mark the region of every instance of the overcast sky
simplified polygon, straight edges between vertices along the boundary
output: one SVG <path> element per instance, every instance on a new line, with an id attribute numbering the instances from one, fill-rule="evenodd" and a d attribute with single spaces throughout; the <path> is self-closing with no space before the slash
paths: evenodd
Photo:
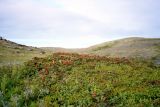
<path id="1" fill-rule="evenodd" d="M 87 47 L 99 43 L 120 38 L 137 36 L 140 37 L 160 37 L 160 0 L 0 0 L 0 36 L 16 42 L 21 43 L 26 45 L 42 47 L 42 46 L 55 47 L 76 48 Z"/>

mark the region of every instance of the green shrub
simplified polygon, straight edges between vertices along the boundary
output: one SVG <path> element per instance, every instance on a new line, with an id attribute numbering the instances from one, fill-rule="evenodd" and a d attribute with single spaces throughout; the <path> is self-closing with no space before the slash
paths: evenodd
<path id="1" fill-rule="evenodd" d="M 14 66 L 0 67 L 0 105 L 1 106 L 7 105 L 8 106 L 30 106 L 28 107 L 40 106 L 94 106 L 92 107 L 98 106 L 102 107 L 109 106 L 117 106 L 126 107 L 131 106 L 135 107 L 144 106 L 160 106 L 160 90 L 159 86 L 160 68 L 151 66 L 151 63 L 134 59 L 116 58 L 110 58 L 97 56 L 83 55 L 67 53 L 56 53 L 52 55 L 45 58 L 35 58 L 27 62 L 21 66 Z M 64 61 L 65 63 L 61 63 Z"/>

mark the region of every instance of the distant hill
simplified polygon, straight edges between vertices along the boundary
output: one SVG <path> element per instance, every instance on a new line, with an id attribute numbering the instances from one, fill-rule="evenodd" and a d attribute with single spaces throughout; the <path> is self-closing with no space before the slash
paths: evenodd
<path id="1" fill-rule="evenodd" d="M 137 37 L 127 38 L 107 42 L 96 45 L 86 48 L 74 49 L 70 49 L 55 47 L 47 47 L 39 48 L 18 44 L 14 42 L 4 39 L 1 36 L 0 39 L 0 64 L 9 63 L 21 63 L 30 59 L 36 56 L 39 57 L 43 57 L 48 55 L 52 53 L 59 52 L 69 52 L 78 53 L 91 54 L 103 56 L 118 57 L 138 57 L 145 58 L 149 59 L 154 58 L 159 61 L 156 63 L 160 63 L 160 38 L 141 38 Z"/>
<path id="2" fill-rule="evenodd" d="M 113 56 L 126 57 L 138 57 L 147 58 L 151 58 L 155 57 L 160 56 L 160 38 L 147 38 L 131 37 L 133 38 L 118 39 L 120 40 L 111 41 L 96 45 L 90 47 L 83 50 L 83 52 L 93 54 L 106 56 L 110 56 L 115 57 Z"/>
<path id="3" fill-rule="evenodd" d="M 102 56 L 120 57 L 136 57 L 149 58 L 153 58 L 158 56 L 159 58 L 160 54 L 160 38 L 146 38 L 134 37 L 130 37 L 132 38 L 127 38 L 111 41 L 95 45 L 87 48 L 75 49 L 71 49 L 59 48 L 51 47 L 41 48 L 43 49 L 52 51 L 57 52 L 72 52 L 81 53 L 90 54 L 94 54 Z"/>
<path id="4" fill-rule="evenodd" d="M 27 46 L 16 43 L 5 39 L 1 37 L 0 38 L 0 65 L 13 63 L 17 64 L 21 63 L 25 61 L 27 61 L 33 57 L 37 56 L 38 57 L 46 56 L 46 55 L 50 52 L 36 47 Z"/>

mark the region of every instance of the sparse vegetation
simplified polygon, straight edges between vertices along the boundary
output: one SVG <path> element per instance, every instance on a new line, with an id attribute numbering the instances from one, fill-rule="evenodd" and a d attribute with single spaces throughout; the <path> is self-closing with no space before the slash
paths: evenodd
<path id="1" fill-rule="evenodd" d="M 98 51 L 104 49 L 110 48 L 112 46 L 110 45 L 106 45 L 104 46 L 98 47 L 92 50 L 94 51 Z"/>
<path id="2" fill-rule="evenodd" d="M 31 47 L 15 43 L 11 41 L 1 38 L 0 43 L 0 66 L 14 64 L 22 64 L 22 63 L 31 59 L 36 56 L 39 57 L 44 57 L 52 53 L 50 52 L 52 51 L 45 51 L 42 49 L 37 48 L 35 47 Z"/>
<path id="3" fill-rule="evenodd" d="M 105 56 L 118 57 L 116 56 L 123 57 L 135 57 L 142 58 L 140 57 L 147 59 L 151 59 L 153 57 L 160 57 L 160 40 L 158 37 L 157 39 L 153 38 L 138 38 L 134 37 L 132 38 L 128 38 L 112 41 L 104 43 L 90 47 L 84 50 L 84 53 L 94 54 L 97 55 Z"/>

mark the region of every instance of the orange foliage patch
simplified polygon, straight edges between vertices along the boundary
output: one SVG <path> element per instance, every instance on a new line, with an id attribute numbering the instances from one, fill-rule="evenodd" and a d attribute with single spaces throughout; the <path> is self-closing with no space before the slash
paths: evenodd
<path id="1" fill-rule="evenodd" d="M 92 95 L 92 97 L 96 97 L 97 96 L 96 92 L 93 92 Z"/>
<path id="2" fill-rule="evenodd" d="M 74 63 L 70 60 L 61 60 L 61 63 L 64 65 L 72 65 Z"/>

